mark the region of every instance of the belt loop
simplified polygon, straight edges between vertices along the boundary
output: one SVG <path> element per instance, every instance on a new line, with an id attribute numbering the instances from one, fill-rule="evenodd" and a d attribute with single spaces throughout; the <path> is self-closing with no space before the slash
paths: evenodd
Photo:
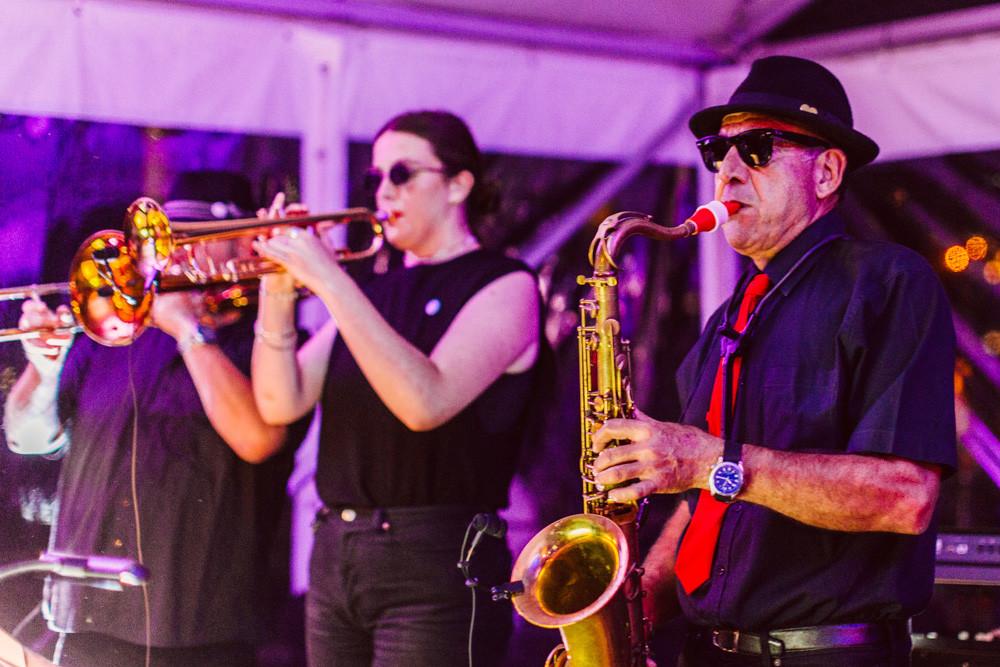
<path id="1" fill-rule="evenodd" d="M 779 639 L 771 637 L 769 632 L 766 632 L 761 635 L 761 642 L 762 652 L 768 657 L 768 664 L 777 667 L 781 665 L 781 658 L 785 651 L 785 643 Z"/>
<path id="2" fill-rule="evenodd" d="M 761 659 L 761 664 L 767 667 L 775 667 L 771 657 L 771 650 L 772 646 L 770 642 L 769 632 L 765 631 L 757 636 Z M 780 665 L 780 658 L 777 663 Z"/>

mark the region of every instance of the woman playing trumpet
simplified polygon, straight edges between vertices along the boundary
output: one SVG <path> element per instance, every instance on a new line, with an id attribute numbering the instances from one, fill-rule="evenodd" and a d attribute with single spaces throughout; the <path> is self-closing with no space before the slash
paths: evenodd
<path id="1" fill-rule="evenodd" d="M 368 177 L 378 208 L 391 216 L 385 227 L 386 240 L 404 253 L 403 265 L 359 284 L 347 275 L 313 234 L 293 230 L 257 243 L 258 253 L 281 264 L 288 273 L 267 275 L 263 281 L 252 370 L 253 391 L 264 419 L 280 424 L 294 420 L 318 404 L 323 408 L 316 484 L 325 506 L 318 518 L 307 602 L 307 649 L 310 665 L 458 664 L 464 661 L 473 598 L 455 565 L 466 528 L 476 513 L 505 507 L 529 404 L 529 393 L 539 374 L 540 300 L 535 275 L 522 263 L 481 247 L 470 226 L 495 199 L 482 175 L 481 156 L 464 121 L 448 112 L 408 112 L 391 120 L 377 133 Z M 500 661 L 512 627 L 509 607 L 487 604 L 485 596 L 476 608 L 481 631 L 474 636 L 474 658 L 480 666 Z M 333 318 L 296 352 L 294 345 L 294 287 L 298 282 L 323 300 Z M 503 553 L 480 576 L 506 580 L 510 558 L 504 546 L 491 544 Z"/>

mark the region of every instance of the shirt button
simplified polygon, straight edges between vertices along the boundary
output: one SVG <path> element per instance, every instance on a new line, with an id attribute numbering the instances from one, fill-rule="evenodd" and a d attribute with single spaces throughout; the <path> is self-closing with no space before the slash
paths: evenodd
<path id="1" fill-rule="evenodd" d="M 741 503 L 737 503 L 733 505 L 733 510 L 736 512 L 740 512 L 743 508 Z"/>
<path id="2" fill-rule="evenodd" d="M 717 573 L 717 575 L 721 577 L 722 576 L 725 574 L 725 568 L 720 568 Z"/>
<path id="3" fill-rule="evenodd" d="M 357 512 L 351 508 L 347 508 L 341 511 L 341 516 L 342 520 L 346 522 L 353 522 L 357 517 Z"/>

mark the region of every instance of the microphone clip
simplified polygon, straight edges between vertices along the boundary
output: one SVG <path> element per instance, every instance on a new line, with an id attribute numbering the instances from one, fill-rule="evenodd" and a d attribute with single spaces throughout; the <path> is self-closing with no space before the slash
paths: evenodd
<path id="1" fill-rule="evenodd" d="M 505 537 L 508 526 L 506 521 L 497 515 L 481 513 L 475 516 L 467 528 L 461 551 L 460 558 L 457 565 L 466 579 L 466 585 L 471 588 L 480 587 L 478 580 L 472 576 L 469 569 L 472 556 L 476 547 L 484 534 L 500 539 Z M 466 547 L 469 541 L 469 534 L 475 531 L 471 544 Z"/>
<path id="2" fill-rule="evenodd" d="M 738 340 L 741 334 L 728 324 L 724 322 L 724 323 L 718 326 L 716 330 L 717 334 L 731 340 Z"/>
<path id="3" fill-rule="evenodd" d="M 516 596 L 524 593 L 525 587 L 521 581 L 514 581 L 496 586 L 491 589 L 492 601 L 510 600 Z"/>

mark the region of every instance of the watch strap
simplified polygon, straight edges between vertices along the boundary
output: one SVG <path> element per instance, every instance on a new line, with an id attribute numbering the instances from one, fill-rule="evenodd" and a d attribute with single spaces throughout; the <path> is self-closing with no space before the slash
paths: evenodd
<path id="1" fill-rule="evenodd" d="M 215 330 L 209 327 L 199 324 L 195 329 L 177 341 L 177 346 L 178 352 L 183 356 L 196 346 L 211 344 L 217 343 L 217 336 Z"/>
<path id="2" fill-rule="evenodd" d="M 742 449 L 742 444 L 731 437 L 727 437 L 725 441 L 722 460 L 736 463 L 741 461 Z"/>

